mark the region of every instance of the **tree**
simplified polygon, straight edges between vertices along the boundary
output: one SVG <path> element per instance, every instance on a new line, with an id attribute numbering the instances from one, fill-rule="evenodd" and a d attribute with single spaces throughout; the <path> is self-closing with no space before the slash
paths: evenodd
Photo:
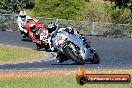
<path id="1" fill-rule="evenodd" d="M 34 7 L 35 1 L 36 0 L 23 0 L 23 1 L 24 4 L 25 2 L 25 7 L 24 8 L 28 9 L 32 9 Z M 21 1 L 22 1 L 22 0 L 19 0 Z"/>
<path id="2" fill-rule="evenodd" d="M 1 0 L 0 3 L 0 13 L 8 13 L 17 12 L 21 9 L 26 8 L 27 4 L 30 4 L 31 2 L 34 3 L 33 1 L 35 0 L 31 1 L 33 0 Z"/>
<path id="3" fill-rule="evenodd" d="M 123 9 L 124 8 L 118 8 L 118 7 L 114 9 L 109 10 L 111 9 L 108 10 L 109 18 L 109 22 L 113 23 L 124 24 L 132 24 L 132 15 L 131 10 L 127 8 Z"/>
<path id="4" fill-rule="evenodd" d="M 99 21 L 106 22 L 108 18 L 107 19 L 108 15 L 107 17 L 107 11 L 106 13 L 105 8 L 107 8 L 107 5 L 103 3 L 98 4 L 100 3 L 98 2 L 90 1 L 92 2 L 89 2 L 85 3 L 85 8 L 82 10 L 81 15 L 81 20 L 86 20 L 94 22 Z"/>
<path id="5" fill-rule="evenodd" d="M 71 19 L 79 19 L 80 12 L 84 5 L 84 2 L 86 1 L 82 0 L 35 0 L 35 7 L 33 11 L 34 11 L 34 15 L 37 16 L 43 16 L 52 18 L 56 18 Z"/>
<path id="6" fill-rule="evenodd" d="M 103 0 L 105 1 L 109 1 L 114 2 L 116 7 L 118 6 L 119 8 L 123 8 L 128 7 L 127 3 L 128 3 L 132 0 Z"/>

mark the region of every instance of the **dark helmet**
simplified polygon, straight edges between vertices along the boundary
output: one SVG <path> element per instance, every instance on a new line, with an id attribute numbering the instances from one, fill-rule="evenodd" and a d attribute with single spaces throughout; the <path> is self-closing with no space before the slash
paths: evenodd
<path id="1" fill-rule="evenodd" d="M 57 29 L 58 25 L 59 24 L 55 23 L 52 22 L 48 24 L 47 29 L 49 32 L 50 33 L 51 33 Z"/>

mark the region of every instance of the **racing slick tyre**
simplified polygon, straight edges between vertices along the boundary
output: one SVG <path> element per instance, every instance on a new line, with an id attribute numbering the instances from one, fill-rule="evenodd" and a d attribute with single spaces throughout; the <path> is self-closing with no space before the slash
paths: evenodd
<path id="1" fill-rule="evenodd" d="M 46 50 L 44 51 L 48 51 L 49 47 L 49 45 L 41 44 L 36 43 L 37 50 L 39 50 L 43 48 Z"/>
<path id="2" fill-rule="evenodd" d="M 95 52 L 92 59 L 91 58 L 91 63 L 94 64 L 98 64 L 100 61 L 100 57 L 97 52 Z"/>
<path id="3" fill-rule="evenodd" d="M 40 50 L 42 47 L 42 45 L 36 43 L 37 50 Z"/>
<path id="4" fill-rule="evenodd" d="M 86 62 L 85 61 L 78 58 L 74 53 L 74 51 L 72 51 L 72 49 L 68 46 L 67 45 L 64 49 L 64 51 L 69 58 L 76 63 L 80 65 L 82 65 Z"/>

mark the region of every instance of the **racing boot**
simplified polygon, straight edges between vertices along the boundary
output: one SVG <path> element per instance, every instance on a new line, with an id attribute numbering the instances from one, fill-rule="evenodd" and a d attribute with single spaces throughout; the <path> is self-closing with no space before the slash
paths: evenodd
<path id="1" fill-rule="evenodd" d="M 50 44 L 49 47 L 48 51 L 54 51 L 54 46 L 53 48 Z"/>
<path id="2" fill-rule="evenodd" d="M 26 38 L 26 32 L 25 34 L 22 30 L 21 33 L 22 38 Z"/>
<path id="3" fill-rule="evenodd" d="M 64 62 L 63 58 L 59 55 L 61 55 L 58 51 L 57 55 L 56 59 L 57 57 L 57 63 L 61 63 Z"/>
<path id="4" fill-rule="evenodd" d="M 61 63 L 68 60 L 66 57 L 58 56 L 57 57 L 57 63 Z"/>
<path id="5" fill-rule="evenodd" d="M 57 63 L 61 63 L 65 61 L 62 61 L 60 57 L 58 58 L 57 59 Z"/>
<path id="6" fill-rule="evenodd" d="M 68 60 L 68 57 L 64 56 L 63 54 L 58 51 L 57 54 L 57 58 L 56 56 L 57 60 L 57 63 L 61 63 Z"/>

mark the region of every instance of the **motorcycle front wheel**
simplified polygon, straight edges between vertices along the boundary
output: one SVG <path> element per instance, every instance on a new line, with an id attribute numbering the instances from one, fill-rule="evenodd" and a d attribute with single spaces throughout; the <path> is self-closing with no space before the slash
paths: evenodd
<path id="1" fill-rule="evenodd" d="M 39 50 L 43 48 L 46 50 L 44 51 L 48 51 L 49 47 L 49 45 L 42 44 L 38 44 L 36 43 L 37 50 Z"/>
<path id="2" fill-rule="evenodd" d="M 86 61 L 82 60 L 75 55 L 74 52 L 75 51 L 71 51 L 73 50 L 68 46 L 66 46 L 64 50 L 64 51 L 69 58 L 76 63 L 80 65 L 84 64 L 85 62 Z"/>

